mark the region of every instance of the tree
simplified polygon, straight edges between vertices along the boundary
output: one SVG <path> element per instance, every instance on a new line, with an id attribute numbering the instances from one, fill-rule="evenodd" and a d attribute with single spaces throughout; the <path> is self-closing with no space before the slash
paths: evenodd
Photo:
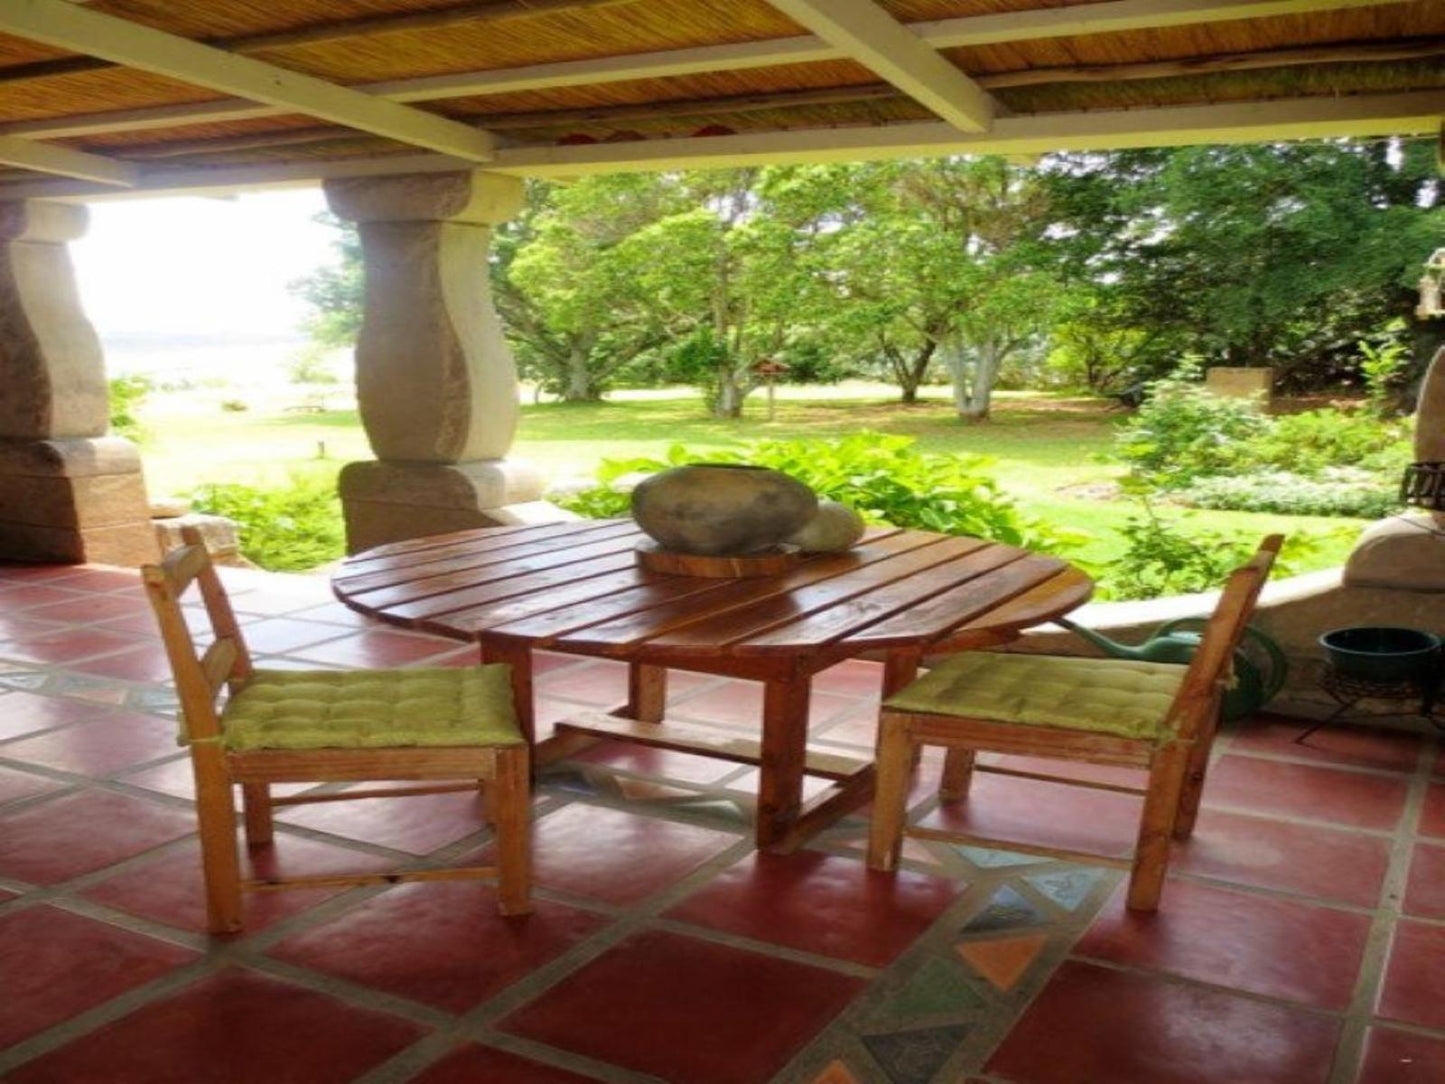
<path id="1" fill-rule="evenodd" d="M 1045 166 L 1061 216 L 1060 249 L 1067 257 L 1072 282 L 1108 298 L 1101 311 L 1113 326 L 1149 334 L 1152 349 L 1167 342 L 1176 358 L 1190 352 L 1214 364 L 1273 365 L 1287 381 L 1306 385 L 1359 371 L 1356 343 L 1396 317 L 1418 341 L 1425 333 L 1411 312 L 1419 266 L 1445 233 L 1433 145 L 1419 140 L 1393 144 L 1341 140 L 1298 144 L 1198 147 L 1059 156 Z"/>
<path id="2" fill-rule="evenodd" d="M 336 347 L 354 344 L 362 319 L 364 287 L 364 274 L 360 238 L 354 226 L 344 222 L 327 212 L 316 215 L 315 221 L 337 228 L 338 234 L 332 246 L 339 260 L 335 266 L 319 268 L 309 275 L 287 284 L 289 290 L 309 303 L 313 311 L 303 326 L 314 341 L 323 347 Z"/>
<path id="3" fill-rule="evenodd" d="M 680 206 L 683 195 L 674 179 L 658 175 L 628 174 L 585 178 L 567 187 L 533 186 L 525 212 L 497 233 L 492 279 L 498 307 L 523 369 L 567 401 L 597 400 L 613 377 L 668 338 L 668 328 L 637 275 L 627 239 Z"/>

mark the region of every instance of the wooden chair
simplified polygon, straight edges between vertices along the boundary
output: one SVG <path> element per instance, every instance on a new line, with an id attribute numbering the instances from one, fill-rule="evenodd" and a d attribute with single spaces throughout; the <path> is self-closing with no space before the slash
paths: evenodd
<path id="1" fill-rule="evenodd" d="M 1248 563 L 1231 574 L 1189 667 L 1109 659 L 970 653 L 953 656 L 886 701 L 881 710 L 876 793 L 868 854 L 869 866 L 883 871 L 897 868 L 903 836 L 984 845 L 1131 869 L 1127 906 L 1138 911 L 1156 910 L 1168 864 L 1171 838 L 1188 839 L 1196 818 L 1222 693 L 1229 680 L 1231 661 L 1283 539 L 1271 535 Z M 1049 847 L 1028 845 L 906 825 L 906 804 L 911 772 L 922 744 L 947 748 L 939 795 L 942 803 L 963 800 L 975 770 L 1139 794 L 1144 798 L 1135 853 L 1127 860 Z M 1083 781 L 975 763 L 976 754 L 983 751 L 1143 768 L 1150 774 L 1145 788 Z"/>
<path id="2" fill-rule="evenodd" d="M 506 665 L 432 669 L 341 671 L 269 671 L 253 667 L 230 602 L 197 531 L 183 531 L 184 545 L 141 571 L 174 674 L 182 712 L 181 737 L 191 753 L 210 931 L 225 934 L 242 928 L 241 892 L 483 877 L 499 881 L 499 910 L 506 916 L 530 911 L 529 805 L 529 749 L 518 726 Z M 236 838 L 235 783 L 243 790 L 245 834 L 250 845 L 272 843 L 272 808 L 303 803 L 476 789 L 481 784 L 496 837 L 497 867 L 429 869 L 393 873 L 305 877 L 282 880 L 242 880 Z M 369 780 L 451 780 L 415 787 L 270 797 L 269 784 L 284 782 L 347 782 Z M 198 654 L 180 600 L 195 583 L 215 636 L 210 646 Z M 223 709 L 217 703 L 222 688 L 230 690 Z"/>

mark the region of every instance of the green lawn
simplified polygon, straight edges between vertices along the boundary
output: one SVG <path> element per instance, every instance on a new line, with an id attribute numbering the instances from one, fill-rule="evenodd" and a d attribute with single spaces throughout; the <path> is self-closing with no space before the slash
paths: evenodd
<path id="1" fill-rule="evenodd" d="M 987 455 L 993 462 L 993 473 L 1026 512 L 1092 535 L 1080 557 L 1102 563 L 1119 554 L 1118 526 L 1134 511 L 1128 502 L 1096 498 L 1121 471 L 1102 459 L 1121 414 L 1107 402 L 1038 393 L 1001 393 L 993 420 L 970 426 L 955 419 L 942 389 L 929 389 L 925 402 L 908 408 L 890 400 L 890 389 L 882 386 L 845 385 L 834 388 L 788 388 L 779 391 L 775 420 L 768 422 L 761 394 L 748 401 L 747 417 L 734 422 L 707 418 L 695 393 L 687 390 L 621 393 L 606 403 L 524 405 L 515 454 L 541 464 L 555 477 L 589 475 L 601 459 L 660 455 L 678 441 L 695 450 L 736 448 L 756 438 L 838 437 L 864 428 L 913 436 L 929 451 Z M 300 414 L 276 405 L 251 411 L 223 412 L 216 396 L 190 394 L 159 398 L 143 416 L 151 434 L 143 449 L 149 484 L 153 493 L 184 493 L 207 481 L 280 482 L 299 464 L 328 470 L 370 455 L 354 409 Z M 1355 520 L 1201 511 L 1184 513 L 1190 526 L 1258 536 L 1270 530 L 1309 531 L 1323 538 L 1320 547 L 1298 571 L 1340 564 L 1363 522 Z"/>

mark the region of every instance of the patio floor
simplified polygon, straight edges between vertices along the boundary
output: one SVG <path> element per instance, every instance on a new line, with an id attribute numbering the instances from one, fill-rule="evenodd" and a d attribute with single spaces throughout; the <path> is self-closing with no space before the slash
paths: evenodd
<path id="1" fill-rule="evenodd" d="M 1296 746 L 1289 721 L 1258 718 L 1221 739 L 1196 838 L 1180 850 L 1161 913 L 1149 920 L 1123 914 L 1117 872 L 1005 853 L 912 842 L 897 880 L 868 873 L 859 858 L 866 820 L 850 819 L 789 858 L 755 855 L 747 838 L 754 770 L 690 756 L 602 745 L 544 775 L 535 806 L 536 914 L 501 920 L 486 885 L 455 881 L 248 897 L 248 933 L 224 942 L 205 938 L 186 755 L 176 746 L 167 668 L 134 574 L 105 568 L 0 569 L 0 1076 L 15 1083 L 74 1082 L 577 1082 L 932 1084 L 984 1081 L 1024 1084 L 1421 1084 L 1445 1080 L 1445 758 L 1433 740 L 1386 728 L 1336 728 Z M 447 795 L 298 807 L 281 815 L 277 849 L 252 856 L 258 868 L 304 873 L 449 863 L 486 847 L 474 797 Z M 469 663 L 469 647 L 375 626 L 332 602 L 325 579 L 225 570 L 252 649 L 263 665 L 315 668 Z M 986 775 L 971 800 L 973 823 L 985 833 L 1119 852 L 1129 847 L 1135 800 L 1123 795 Z M 815 738 L 853 752 L 871 748 L 878 668 L 859 661 L 820 676 L 813 709 Z M 621 700 L 623 673 L 610 663 L 550 656 L 538 680 L 542 722 Z M 760 694 L 744 682 L 677 674 L 672 713 L 719 726 L 749 726 Z"/>

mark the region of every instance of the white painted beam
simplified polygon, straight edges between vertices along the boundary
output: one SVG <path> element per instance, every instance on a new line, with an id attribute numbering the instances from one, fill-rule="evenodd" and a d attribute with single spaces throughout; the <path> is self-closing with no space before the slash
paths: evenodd
<path id="1" fill-rule="evenodd" d="M 18 167 L 45 173 L 123 187 L 133 187 L 139 180 L 138 171 L 132 164 L 111 158 L 65 147 L 12 136 L 0 136 L 0 164 Z"/>
<path id="2" fill-rule="evenodd" d="M 555 179 L 607 172 L 853 161 L 960 154 L 1037 155 L 1052 152 L 1218 143 L 1270 142 L 1313 138 L 1436 135 L 1445 114 L 1445 90 L 1336 99 L 1318 97 L 1267 102 L 1002 117 L 987 134 L 965 135 L 943 121 L 876 127 L 832 128 L 715 137 L 653 140 L 624 143 L 500 149 L 490 172 Z M 327 177 L 440 171 L 469 168 L 464 160 L 435 154 L 211 167 L 162 167 L 145 169 L 134 192 L 122 192 L 89 182 L 57 180 L 0 184 L 0 199 L 27 198 L 89 199 L 184 193 L 199 194 L 311 184 Z"/>
<path id="3" fill-rule="evenodd" d="M 414 102 L 736 70 L 841 59 L 844 51 L 812 35 L 767 41 L 739 43 L 375 82 L 351 88 L 398 102 Z M 1108 0 L 1091 4 L 908 24 L 908 29 L 933 49 L 1066 37 L 1373 6 L 1398 5 L 1400 0 Z M 291 110 L 235 99 L 117 111 L 23 121 L 0 126 L 0 132 L 37 138 L 54 138 L 162 128 L 279 115 Z"/>
<path id="4" fill-rule="evenodd" d="M 876 127 L 833 128 L 618 143 L 500 149 L 490 171 L 542 178 L 564 178 L 604 172 L 722 168 L 970 154 L 1029 155 L 1059 152 L 1220 143 L 1274 142 L 1303 139 L 1435 134 L 1445 114 L 1445 91 L 1433 90 L 1384 95 L 1339 98 L 1317 97 L 1262 102 L 1127 110 L 1036 114 L 997 118 L 987 134 L 962 134 L 945 122 L 925 122 Z"/>
<path id="5" fill-rule="evenodd" d="M 775 8 L 861 64 L 961 131 L 980 132 L 988 130 L 994 111 L 994 101 L 981 87 L 872 0 L 767 0 Z"/>
<path id="6" fill-rule="evenodd" d="M 5 0 L 0 5 L 0 31 L 223 92 L 270 106 L 281 113 L 300 113 L 362 131 L 477 162 L 490 161 L 495 144 L 491 136 L 470 126 L 410 107 L 88 9 L 66 0 Z"/>

